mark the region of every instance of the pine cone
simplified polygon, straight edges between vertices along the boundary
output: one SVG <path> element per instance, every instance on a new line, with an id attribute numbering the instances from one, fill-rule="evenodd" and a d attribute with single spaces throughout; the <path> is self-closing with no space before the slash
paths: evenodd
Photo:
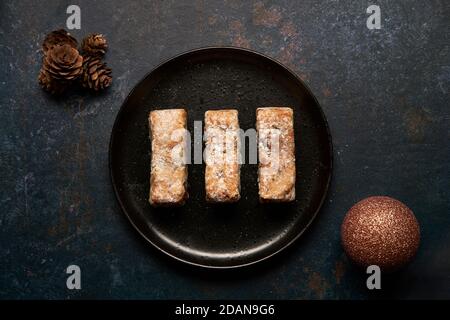
<path id="1" fill-rule="evenodd" d="M 43 89 L 49 92 L 49 93 L 58 95 L 63 93 L 68 87 L 69 83 L 68 81 L 57 80 L 53 79 L 52 78 L 45 70 L 41 69 L 38 77 L 39 83 Z"/>
<path id="2" fill-rule="evenodd" d="M 59 29 L 48 34 L 45 38 L 42 45 L 42 48 L 45 54 L 47 53 L 49 49 L 56 45 L 60 45 L 67 44 L 74 48 L 77 48 L 78 44 L 77 40 L 69 34 L 66 30 L 62 29 Z"/>
<path id="3" fill-rule="evenodd" d="M 54 80 L 61 80 L 70 81 L 75 79 L 82 74 L 83 70 L 83 57 L 79 53 L 77 49 L 68 44 L 62 45 L 56 45 L 49 49 L 47 53 L 44 58 L 42 69 Z"/>
<path id="4" fill-rule="evenodd" d="M 83 53 L 87 55 L 94 56 L 98 55 L 102 56 L 105 54 L 108 47 L 106 37 L 102 34 L 91 34 L 83 39 L 82 45 L 82 49 Z"/>
<path id="5" fill-rule="evenodd" d="M 107 67 L 106 63 L 102 62 L 100 56 L 87 56 L 84 61 L 83 66 L 83 75 L 81 81 L 84 87 L 92 89 L 96 91 L 102 90 L 110 86 L 112 81 L 111 72 L 113 71 Z"/>

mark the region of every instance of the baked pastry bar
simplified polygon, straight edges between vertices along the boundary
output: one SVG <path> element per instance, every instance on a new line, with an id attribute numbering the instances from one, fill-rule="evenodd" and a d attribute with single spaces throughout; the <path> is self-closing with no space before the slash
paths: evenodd
<path id="1" fill-rule="evenodd" d="M 205 143 L 205 160 L 206 164 L 205 173 L 205 180 L 206 200 L 210 202 L 234 202 L 240 200 L 240 150 L 238 111 L 229 109 L 227 110 L 210 110 L 205 113 L 205 133 L 204 137 Z"/>
<path id="2" fill-rule="evenodd" d="M 149 201 L 151 205 L 172 206 L 183 205 L 188 196 L 187 189 L 187 167 L 185 158 L 187 149 L 186 140 L 186 134 L 187 112 L 183 109 L 168 109 L 164 110 L 155 110 L 150 112 L 148 121 L 149 122 L 151 145 L 151 167 L 150 182 Z"/>
<path id="3" fill-rule="evenodd" d="M 286 107 L 270 107 L 266 108 L 257 108 L 257 115 L 256 126 L 258 134 L 258 150 L 259 166 L 258 173 L 259 197 L 261 202 L 287 202 L 295 200 L 295 181 L 296 177 L 294 132 L 293 123 L 293 109 Z"/>

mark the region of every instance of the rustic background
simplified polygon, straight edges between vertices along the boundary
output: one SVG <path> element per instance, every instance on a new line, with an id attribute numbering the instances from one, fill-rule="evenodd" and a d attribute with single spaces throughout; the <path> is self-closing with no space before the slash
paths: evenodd
<path id="1" fill-rule="evenodd" d="M 111 48 L 106 57 L 114 72 L 114 83 L 108 92 L 95 96 L 77 90 L 58 100 L 49 96 L 38 87 L 37 77 L 41 59 L 40 45 L 47 32 L 65 26 L 67 6 L 75 1 L 21 1 L 0 1 L 0 137 L 1 141 L 0 226 L 0 298 L 317 298 L 321 299 L 374 298 L 450 298 L 450 135 L 449 84 L 450 80 L 449 37 L 450 6 L 448 1 L 272 1 L 98 1 L 78 0 L 82 13 L 82 29 L 71 32 L 79 39 L 92 31 L 107 34 Z M 133 229 L 119 209 L 110 183 L 108 167 L 108 142 L 115 115 L 132 87 L 148 72 L 162 61 L 183 51 L 209 45 L 232 45 L 254 49 L 277 59 L 289 66 L 305 80 L 321 103 L 330 125 L 334 144 L 335 170 L 327 201 L 309 231 L 289 250 L 260 265 L 235 272 L 212 272 L 184 266 L 167 258 L 146 244 Z M 345 213 L 352 204 L 368 195 L 392 195 L 411 207 L 422 225 L 422 244 L 416 259 L 403 271 L 383 278 L 381 292 L 369 292 L 365 286 L 365 274 L 351 265 L 343 253 L 339 240 L 339 227 Z M 82 268 L 82 291 L 68 291 L 65 286 L 65 267 L 76 263 Z M 366 9 L 371 3 L 380 5 L 382 12 L 382 30 L 368 30 Z"/>

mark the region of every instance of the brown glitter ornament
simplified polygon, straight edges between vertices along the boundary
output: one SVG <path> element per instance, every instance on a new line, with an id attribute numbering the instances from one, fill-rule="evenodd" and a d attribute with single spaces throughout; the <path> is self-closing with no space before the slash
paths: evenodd
<path id="1" fill-rule="evenodd" d="M 366 267 L 370 265 L 378 265 L 382 271 L 393 271 L 407 264 L 414 256 L 419 246 L 420 238 L 420 227 L 413 213 L 406 205 L 399 201 L 389 197 L 383 196 L 373 196 L 362 200 L 354 205 L 348 212 L 345 217 L 341 227 L 341 238 L 344 249 L 350 259 L 360 266 Z"/>

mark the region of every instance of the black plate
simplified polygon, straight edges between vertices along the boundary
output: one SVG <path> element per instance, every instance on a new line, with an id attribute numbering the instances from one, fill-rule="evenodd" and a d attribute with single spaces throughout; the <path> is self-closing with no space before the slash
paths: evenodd
<path id="1" fill-rule="evenodd" d="M 300 236 L 316 216 L 325 198 L 330 180 L 332 168 L 332 144 L 326 119 L 317 101 L 309 89 L 297 76 L 275 60 L 253 51 L 229 47 L 215 47 L 195 50 L 180 55 L 162 64 L 152 71 L 133 89 L 118 113 L 112 132 L 110 144 L 110 171 L 115 192 L 122 209 L 138 232 L 157 248 L 178 260 L 200 266 L 216 268 L 229 268 L 247 265 L 266 259 L 285 248 Z M 204 165 L 189 165 L 189 199 L 183 207 L 175 209 L 151 207 L 148 202 L 150 158 L 147 117 L 150 110 L 162 108 L 174 108 L 182 106 L 188 110 L 188 129 L 192 132 L 194 120 L 203 120 L 205 111 L 212 109 L 235 108 L 239 110 L 239 121 L 242 129 L 255 128 L 255 111 L 258 106 L 290 106 L 294 107 L 297 169 L 296 201 L 289 204 L 258 204 L 257 165 L 243 165 L 241 169 L 241 201 L 232 205 L 210 205 L 205 202 L 204 179 Z"/>

